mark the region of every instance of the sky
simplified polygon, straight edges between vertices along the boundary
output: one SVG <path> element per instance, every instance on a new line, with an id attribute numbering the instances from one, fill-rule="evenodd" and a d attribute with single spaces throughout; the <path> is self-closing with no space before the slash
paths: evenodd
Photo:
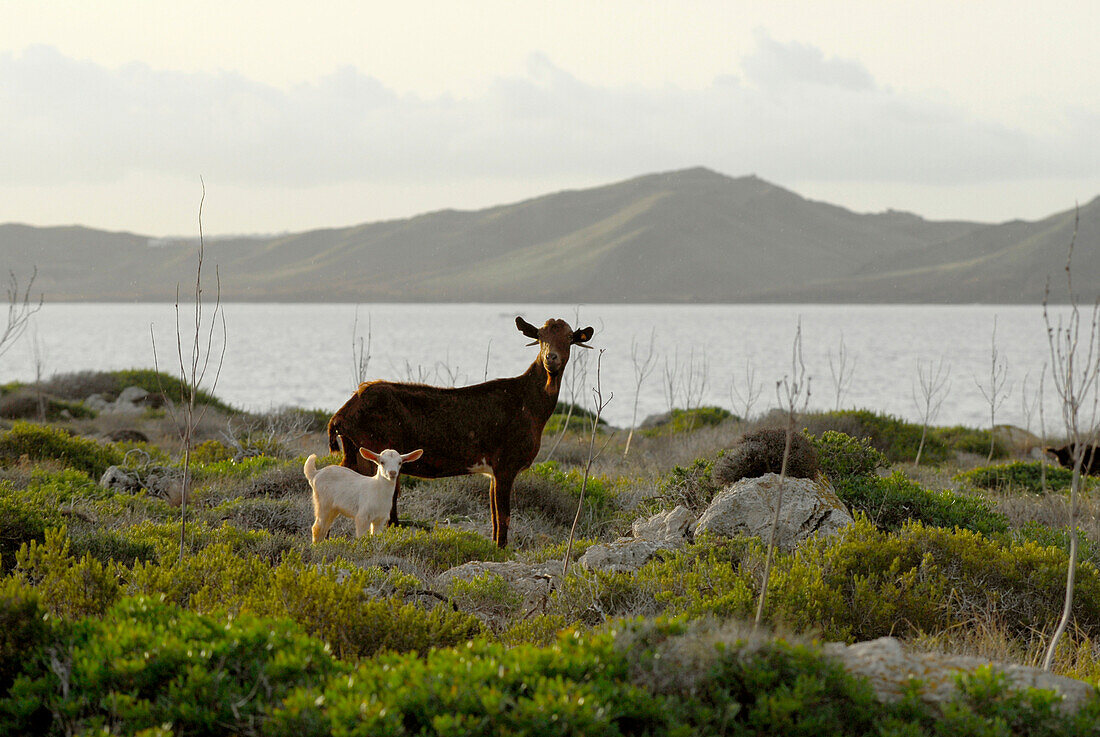
<path id="1" fill-rule="evenodd" d="M 601 0 L 443 2 L 121 1 L 0 0 L 0 223 L 79 225 L 159 236 L 197 234 L 199 202 L 205 234 L 278 233 L 401 218 L 445 208 L 477 209 L 567 189 L 593 187 L 653 172 L 703 166 L 734 177 L 753 174 L 807 197 L 864 212 L 906 210 L 934 220 L 1036 220 L 1100 196 L 1100 4 L 1092 0 L 1048 3 L 976 0 L 764 2 Z"/>

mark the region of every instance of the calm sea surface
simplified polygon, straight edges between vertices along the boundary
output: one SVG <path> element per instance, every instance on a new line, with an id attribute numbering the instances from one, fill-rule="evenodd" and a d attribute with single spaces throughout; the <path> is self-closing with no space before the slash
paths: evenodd
<path id="1" fill-rule="evenodd" d="M 1051 358 L 1040 306 L 786 305 L 664 305 L 336 304 L 228 304 L 222 305 L 226 328 L 224 363 L 214 393 L 232 405 L 257 412 L 287 405 L 334 410 L 355 390 L 353 335 L 370 336 L 369 377 L 461 385 L 521 373 L 537 354 L 513 325 L 516 314 L 539 326 L 549 317 L 565 318 L 573 327 L 594 325 L 593 347 L 604 349 L 600 376 L 605 396 L 615 394 L 604 415 L 613 425 L 630 425 L 636 386 L 632 342 L 644 358 L 652 337 L 655 368 L 640 388 L 637 418 L 668 410 L 670 385 L 676 407 L 691 401 L 745 410 L 733 389 L 746 396 L 750 370 L 763 390 L 752 409 L 753 415 L 777 405 L 776 382 L 792 374 L 792 350 L 797 327 L 801 324 L 803 362 L 811 385 L 810 408 L 831 409 L 838 403 L 832 368 L 839 369 L 842 340 L 853 382 L 840 399 L 841 408 L 868 408 L 911 419 L 919 417 L 914 395 L 918 362 L 941 361 L 950 369 L 950 388 L 935 424 L 986 425 L 990 408 L 977 383 L 988 386 L 994 321 L 998 354 L 1007 365 L 1009 392 L 996 420 L 1026 426 L 1022 387 L 1034 398 L 1043 367 Z M 93 369 L 153 368 L 155 343 L 160 369 L 179 374 L 175 306 L 168 304 L 46 304 L 33 320 L 45 375 Z M 0 359 L 0 381 L 33 380 L 35 370 L 30 332 Z M 591 405 L 598 351 L 576 351 L 583 365 L 576 382 L 577 402 Z M 194 306 L 182 305 L 179 313 L 187 354 L 194 331 Z M 1048 428 L 1058 419 L 1054 392 L 1048 377 L 1045 402 Z M 214 354 L 220 350 L 220 328 L 214 332 Z M 1039 420 L 1035 411 L 1030 428 L 1038 432 Z M 571 398 L 568 381 L 561 397 Z M 206 305 L 204 327 L 212 311 Z"/>

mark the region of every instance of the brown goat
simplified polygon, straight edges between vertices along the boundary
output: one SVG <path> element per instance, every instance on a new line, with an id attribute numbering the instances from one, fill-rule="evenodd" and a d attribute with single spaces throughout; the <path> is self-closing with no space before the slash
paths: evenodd
<path id="1" fill-rule="evenodd" d="M 364 447 L 376 452 L 389 448 L 417 447 L 425 450 L 422 459 L 406 464 L 402 472 L 417 477 L 434 478 L 481 473 L 490 477 L 490 500 L 494 540 L 500 548 L 506 545 L 510 514 L 510 497 L 515 476 L 533 462 L 539 451 L 543 427 L 554 410 L 572 345 L 582 345 L 592 338 L 593 327 L 574 330 L 561 319 L 550 319 L 539 329 L 517 316 L 516 327 L 540 347 L 539 356 L 522 375 L 464 387 L 448 388 L 384 381 L 365 382 L 333 416 L 328 425 L 330 450 L 338 452 L 343 437 L 343 465 L 368 474 L 374 470 L 361 465 L 359 449 Z M 397 523 L 397 500 L 401 486 L 398 478 L 390 513 L 390 524 Z"/>
<path id="2" fill-rule="evenodd" d="M 1100 475 L 1100 453 L 1097 445 L 1088 445 L 1083 449 L 1084 453 L 1081 470 L 1082 475 Z M 1060 447 L 1046 447 L 1045 451 L 1055 456 L 1061 466 L 1070 469 L 1074 467 L 1077 446 L 1071 443 Z"/>

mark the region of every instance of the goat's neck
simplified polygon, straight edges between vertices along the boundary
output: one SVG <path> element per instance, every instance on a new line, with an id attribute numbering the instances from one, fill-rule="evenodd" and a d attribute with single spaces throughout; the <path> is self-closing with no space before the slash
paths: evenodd
<path id="1" fill-rule="evenodd" d="M 561 379 L 564 372 L 560 372 L 556 375 L 551 375 L 546 370 L 541 360 L 535 360 L 525 373 L 524 376 L 530 379 L 531 383 L 539 389 L 538 394 L 544 398 L 551 413 L 556 405 L 561 385 Z"/>

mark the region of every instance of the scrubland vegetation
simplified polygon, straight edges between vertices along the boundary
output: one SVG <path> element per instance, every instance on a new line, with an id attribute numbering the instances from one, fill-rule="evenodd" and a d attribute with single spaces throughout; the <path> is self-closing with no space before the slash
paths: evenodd
<path id="1" fill-rule="evenodd" d="M 134 384 L 156 393 L 173 380 L 144 371 L 58 376 L 41 388 L 47 403 L 26 401 L 32 389 L 11 384 L 0 393 L 0 617 L 0 734 L 284 735 L 527 734 L 627 735 L 762 734 L 849 735 L 1068 735 L 1097 733 L 1100 698 L 1068 714 L 1047 691 L 1010 692 L 994 669 L 960 677 L 957 701 L 934 708 L 910 693 L 896 703 L 879 703 L 869 685 L 823 654 L 821 644 L 896 636 L 914 647 L 1037 666 L 1061 612 L 1067 565 L 1068 471 L 1039 464 L 1022 436 L 965 428 L 931 428 L 915 467 L 923 427 L 865 410 L 802 414 L 797 426 L 856 523 L 832 538 L 814 540 L 773 560 L 763 629 L 751 628 L 767 546 L 757 538 L 698 538 L 679 550 L 661 552 L 636 572 L 587 571 L 575 565 L 563 581 L 522 592 L 491 571 L 467 580 L 439 575 L 467 561 L 561 562 L 581 491 L 593 418 L 576 409 L 550 421 L 541 460 L 515 484 L 511 545 L 502 551 L 492 543 L 485 478 L 403 479 L 400 516 L 412 523 L 357 540 L 346 519 L 319 545 L 310 545 L 312 511 L 301 462 L 326 447 L 323 411 L 288 410 L 261 417 L 239 413 L 204 394 L 209 410 L 195 429 L 193 484 L 182 552 L 178 506 L 154 484 L 126 491 L 97 484 L 107 467 L 118 466 L 139 481 L 173 476 L 181 463 L 178 437 L 165 411 L 152 405 L 139 415 L 95 414 L 80 402 L 93 391 L 109 395 Z M 743 432 L 786 422 L 766 416 L 747 422 L 718 407 L 671 412 L 668 422 L 635 433 L 625 456 L 626 434 L 601 424 L 572 556 L 629 532 L 632 521 L 682 504 L 699 514 L 746 459 L 725 452 Z M 1054 672 L 1100 684 L 1100 502 L 1085 484 L 1073 621 L 1056 654 Z"/>

